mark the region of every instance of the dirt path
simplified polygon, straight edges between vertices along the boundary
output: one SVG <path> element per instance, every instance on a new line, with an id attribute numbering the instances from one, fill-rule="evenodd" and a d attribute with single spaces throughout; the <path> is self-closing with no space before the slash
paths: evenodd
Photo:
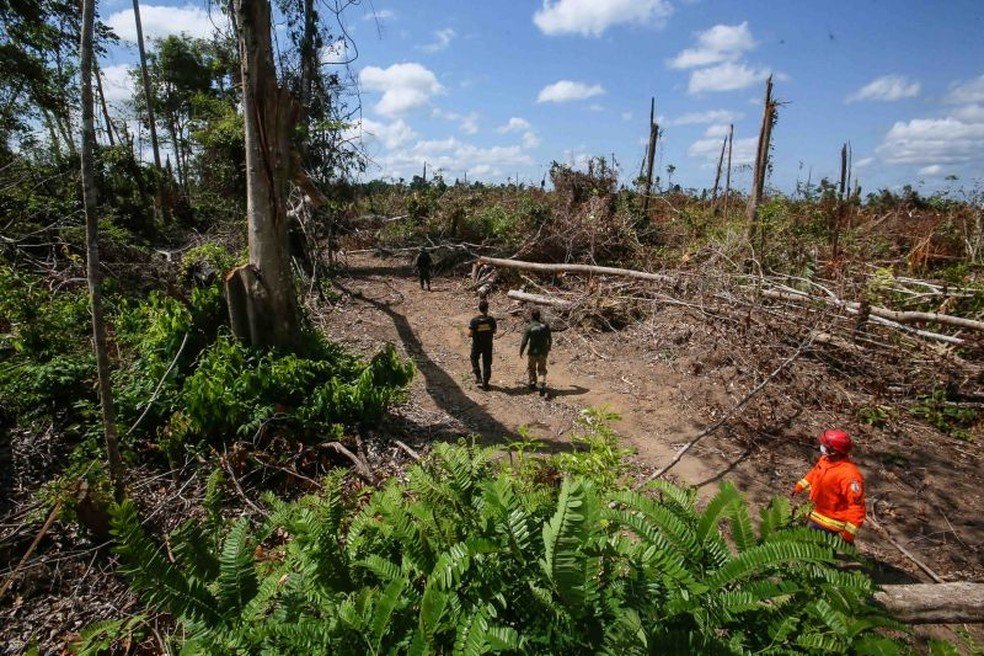
<path id="1" fill-rule="evenodd" d="M 430 292 L 420 290 L 406 263 L 367 256 L 352 257 L 347 271 L 337 277 L 332 307 L 322 314 L 321 326 L 331 337 L 371 354 L 388 340 L 416 362 L 418 370 L 407 406 L 398 410 L 409 432 L 422 439 L 450 439 L 474 433 L 490 443 L 505 443 L 517 438 L 522 426 L 552 450 L 567 449 L 575 419 L 584 408 L 606 408 L 622 416 L 615 426 L 641 466 L 655 469 L 665 464 L 688 439 L 735 403 L 743 391 L 734 384 L 741 372 L 716 364 L 714 352 L 695 352 L 690 338 L 709 328 L 681 315 L 664 314 L 659 328 L 635 327 L 622 332 L 585 335 L 574 329 L 556 332 L 548 371 L 549 396 L 546 400 L 526 388 L 525 360 L 518 355 L 524 320 L 512 300 L 497 292 L 490 299 L 490 311 L 498 323 L 490 391 L 475 385 L 469 361 L 468 321 L 477 313 L 477 300 L 463 276 L 436 276 Z M 981 468 L 979 449 L 942 446 L 923 457 L 935 466 L 913 468 L 911 462 L 898 454 L 897 441 L 871 433 L 860 463 L 868 479 L 869 501 L 880 499 L 879 519 L 893 529 L 893 534 L 938 571 L 957 580 L 984 576 L 979 550 L 984 531 L 973 507 L 980 507 L 981 495 L 977 482 Z M 764 448 L 723 428 L 692 451 L 670 472 L 669 479 L 699 486 L 702 495 L 712 495 L 720 478 L 732 479 L 754 503 L 785 493 L 816 459 L 815 436 L 827 425 L 845 425 L 846 418 L 817 412 L 797 414 L 774 421 L 778 435 L 763 436 Z M 876 531 L 866 528 L 858 546 L 877 562 L 886 580 L 925 580 L 925 576 Z"/>

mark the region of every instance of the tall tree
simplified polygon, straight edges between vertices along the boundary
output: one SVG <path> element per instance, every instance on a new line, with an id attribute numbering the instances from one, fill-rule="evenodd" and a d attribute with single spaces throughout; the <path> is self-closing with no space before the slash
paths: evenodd
<path id="1" fill-rule="evenodd" d="M 152 99 L 153 98 L 145 48 L 140 10 L 139 0 L 133 0 L 133 5 L 136 34 L 144 92 L 148 100 L 147 105 L 148 120 L 154 163 L 158 170 L 162 168 L 156 127 L 156 123 Z"/>
<path id="2" fill-rule="evenodd" d="M 300 106 L 292 94 L 278 83 L 271 33 L 271 8 L 268 0 L 232 0 L 237 24 L 240 52 L 245 130 L 249 267 L 240 270 L 242 286 L 247 299 L 249 336 L 253 345 L 292 348 L 297 344 L 300 331 L 300 321 L 287 248 L 287 198 L 295 167 L 290 148 L 292 135 L 300 114 Z"/>
<path id="3" fill-rule="evenodd" d="M 100 283 L 97 219 L 97 201 L 94 177 L 94 151 L 95 137 L 92 80 L 94 52 L 93 43 L 95 11 L 95 0 L 83 0 L 80 51 L 82 117 L 81 172 L 86 223 L 87 267 L 87 278 L 90 295 L 94 345 L 97 367 L 99 393 L 110 474 L 117 500 L 121 500 L 123 493 L 123 468 L 118 441 L 107 351 Z"/>

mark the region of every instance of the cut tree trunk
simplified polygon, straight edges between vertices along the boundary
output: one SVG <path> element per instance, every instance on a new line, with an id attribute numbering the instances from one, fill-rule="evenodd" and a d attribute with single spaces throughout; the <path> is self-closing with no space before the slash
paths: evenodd
<path id="1" fill-rule="evenodd" d="M 271 10 L 268 0 L 233 0 L 239 35 L 245 126 L 249 260 L 254 275 L 244 281 L 251 308 L 247 311 L 253 322 L 251 333 L 253 346 L 293 349 L 298 343 L 300 332 L 299 312 L 295 296 L 287 244 L 287 201 L 293 166 L 290 150 L 290 137 L 300 114 L 300 107 L 290 93 L 278 85 L 271 38 Z"/>
<path id="2" fill-rule="evenodd" d="M 763 197 L 765 179 L 768 167 L 771 132 L 775 111 L 775 104 L 772 98 L 772 76 L 770 75 L 766 83 L 764 102 L 763 116 L 758 143 L 753 182 L 747 210 L 747 239 L 754 249 L 757 238 L 757 211 Z"/>
<path id="3" fill-rule="evenodd" d="M 905 623 L 916 624 L 938 623 L 943 624 L 966 623 L 984 623 L 984 583 L 959 582 L 952 583 L 887 585 L 874 595 L 875 600 L 884 607 L 897 619 Z"/>
<path id="4" fill-rule="evenodd" d="M 665 283 L 675 283 L 676 279 L 667 275 L 633 270 L 609 267 L 577 264 L 556 264 L 538 263 L 487 257 L 483 256 L 478 258 L 478 262 L 490 264 L 494 266 L 547 273 L 559 273 L 563 272 L 618 276 L 644 280 L 648 280 Z"/>

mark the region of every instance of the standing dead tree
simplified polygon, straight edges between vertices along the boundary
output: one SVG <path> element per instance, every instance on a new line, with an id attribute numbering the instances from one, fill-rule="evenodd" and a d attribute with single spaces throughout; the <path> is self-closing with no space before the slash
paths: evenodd
<path id="1" fill-rule="evenodd" d="M 733 147 L 734 125 L 730 123 L 727 141 L 728 143 L 726 173 L 726 178 L 724 194 L 724 216 L 726 222 L 728 218 L 731 184 L 732 159 L 733 151 Z"/>
<path id="2" fill-rule="evenodd" d="M 756 242 L 758 238 L 758 208 L 761 203 L 764 193 L 765 178 L 767 177 L 770 156 L 771 134 L 776 117 L 777 104 L 772 96 L 773 86 L 771 74 L 766 82 L 764 101 L 763 116 L 758 143 L 752 188 L 746 213 L 747 221 L 747 239 L 754 252 Z"/>
<path id="3" fill-rule="evenodd" d="M 651 98 L 651 106 L 649 128 L 649 138 L 647 150 L 646 165 L 646 179 L 644 191 L 643 208 L 643 213 L 646 214 L 648 210 L 649 202 L 652 191 L 653 176 L 655 153 L 659 132 L 659 127 L 655 118 L 655 98 Z"/>

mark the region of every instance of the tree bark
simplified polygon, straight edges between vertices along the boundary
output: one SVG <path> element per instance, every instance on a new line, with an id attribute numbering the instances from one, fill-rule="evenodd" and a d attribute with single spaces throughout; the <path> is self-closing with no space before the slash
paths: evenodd
<path id="1" fill-rule="evenodd" d="M 538 263 L 487 257 L 483 256 L 478 258 L 478 262 L 490 264 L 494 266 L 549 273 L 567 272 L 576 273 L 583 273 L 599 275 L 610 275 L 668 283 L 674 283 L 675 279 L 668 275 L 618 268 L 577 264 L 556 264 Z"/>
<path id="2" fill-rule="evenodd" d="M 731 185 L 732 156 L 733 152 L 733 142 L 734 128 L 733 124 L 730 124 L 728 138 L 728 146 L 726 178 L 724 196 L 725 196 L 724 205 L 724 216 L 726 222 L 729 214 L 729 208 Z"/>
<path id="3" fill-rule="evenodd" d="M 81 172 L 86 223 L 87 265 L 87 278 L 90 295 L 95 354 L 97 364 L 98 386 L 110 475 L 117 500 L 122 500 L 124 471 L 119 449 L 106 343 L 101 292 L 100 288 L 96 190 L 94 179 L 94 145 L 95 139 L 92 83 L 95 0 L 83 0 L 80 52 L 82 115 L 82 133 Z"/>
<path id="4" fill-rule="evenodd" d="M 555 307 L 563 309 L 571 306 L 570 302 L 566 300 L 544 295 L 531 294 L 517 290 L 508 290 L 507 297 L 517 300 L 530 303 Z"/>
<path id="5" fill-rule="evenodd" d="M 253 338 L 254 346 L 292 348 L 298 343 L 300 326 L 287 247 L 287 198 L 291 176 L 290 135 L 299 116 L 300 106 L 288 92 L 278 85 L 271 38 L 270 4 L 268 0 L 232 0 L 237 21 L 241 60 L 245 129 L 249 262 L 255 272 L 246 290 L 255 311 L 256 329 Z"/>
<path id="6" fill-rule="evenodd" d="M 712 203 L 716 204 L 725 155 L 728 139 L 726 135 L 723 140 L 720 154 L 716 169 L 716 173 L 712 195 Z"/>
<path id="7" fill-rule="evenodd" d="M 962 623 L 984 623 L 984 583 L 960 582 L 951 583 L 887 585 L 874 595 L 875 601 L 882 605 L 897 619 L 903 622 L 913 624 L 939 623 L 943 624 Z"/>

